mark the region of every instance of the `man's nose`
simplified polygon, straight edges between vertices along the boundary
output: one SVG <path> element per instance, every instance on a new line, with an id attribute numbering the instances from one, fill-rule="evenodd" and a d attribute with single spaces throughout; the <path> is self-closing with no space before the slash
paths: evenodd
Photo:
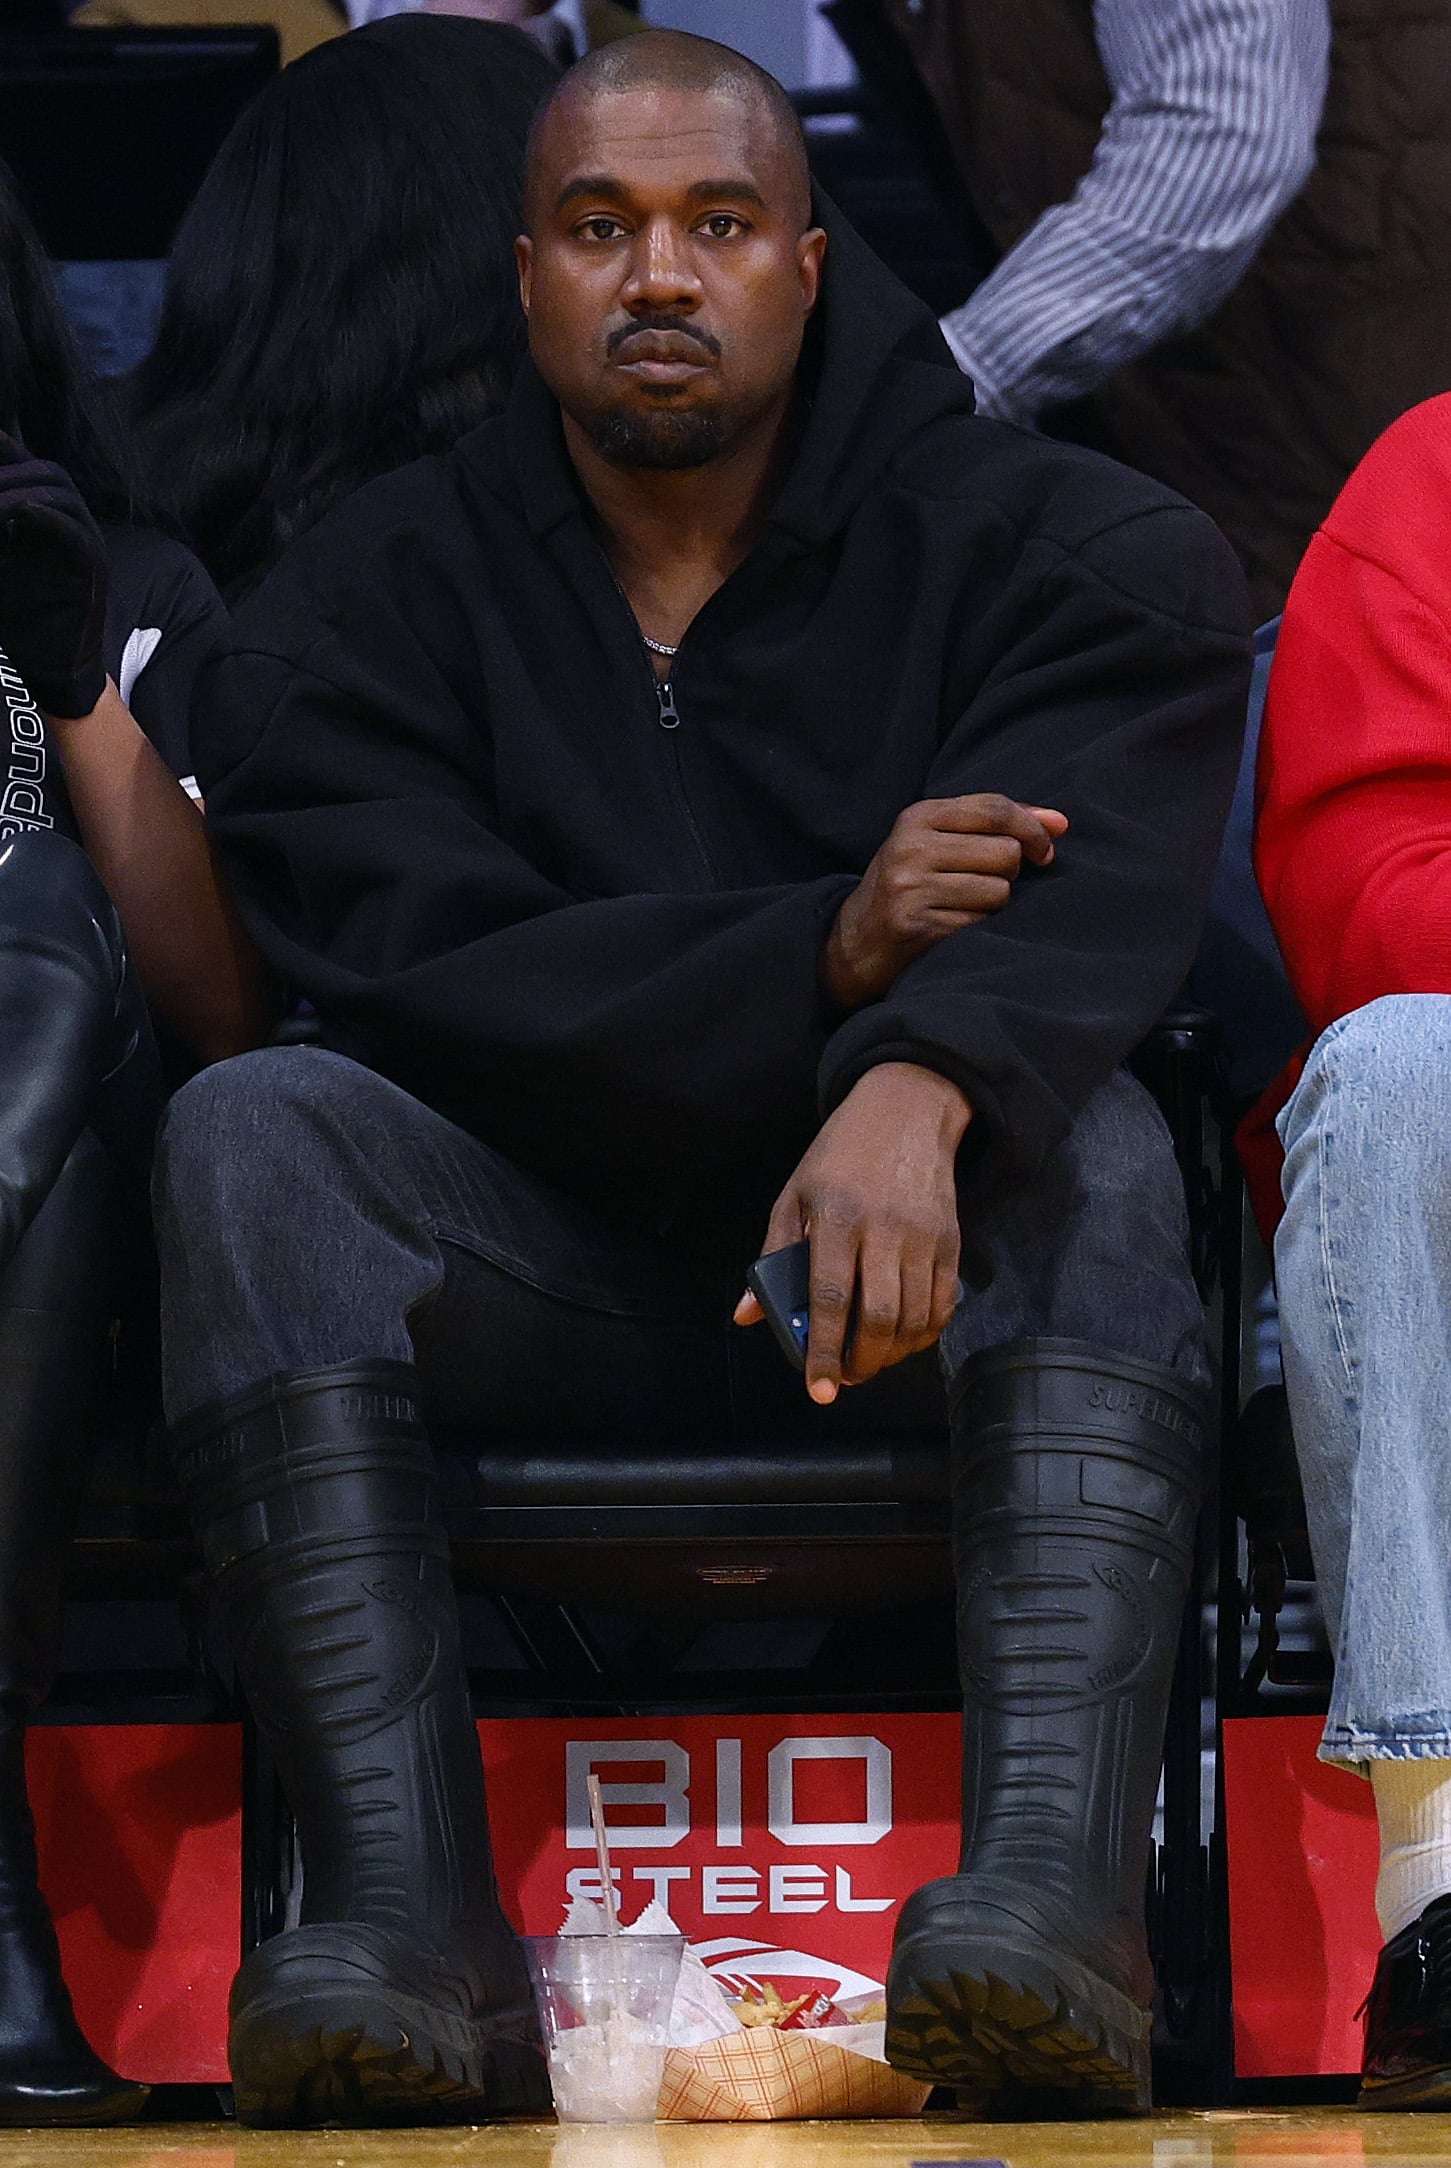
<path id="1" fill-rule="evenodd" d="M 686 237 L 667 219 L 658 219 L 646 223 L 637 235 L 629 275 L 622 298 L 626 306 L 636 311 L 672 309 L 687 312 L 700 304 L 700 282 L 691 258 Z"/>

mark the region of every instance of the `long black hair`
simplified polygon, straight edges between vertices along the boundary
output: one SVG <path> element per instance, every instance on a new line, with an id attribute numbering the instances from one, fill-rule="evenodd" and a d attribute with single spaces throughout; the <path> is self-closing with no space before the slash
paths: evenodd
<path id="1" fill-rule="evenodd" d="M 216 157 L 174 243 L 156 345 L 132 382 L 132 414 L 140 449 L 167 516 L 231 598 L 251 589 L 292 539 L 366 479 L 451 443 L 501 405 L 524 343 L 512 248 L 521 224 L 522 161 L 531 118 L 556 76 L 536 41 L 513 28 L 450 16 L 396 15 L 317 47 L 284 71 L 237 121 Z"/>
<path id="2" fill-rule="evenodd" d="M 64 466 L 93 512 L 103 517 L 123 518 L 134 514 L 136 497 L 111 399 L 83 366 L 64 313 L 48 259 L 22 205 L 9 169 L 0 161 L 0 429 L 19 438 L 30 452 Z"/>

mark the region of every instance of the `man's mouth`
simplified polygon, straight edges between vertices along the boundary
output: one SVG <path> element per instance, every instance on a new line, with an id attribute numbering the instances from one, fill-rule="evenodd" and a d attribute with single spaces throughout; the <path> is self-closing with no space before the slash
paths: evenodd
<path id="1" fill-rule="evenodd" d="M 712 359 L 703 340 L 686 333 L 642 329 L 625 334 L 615 346 L 612 358 L 615 365 L 645 383 L 665 385 L 682 383 L 709 368 Z"/>

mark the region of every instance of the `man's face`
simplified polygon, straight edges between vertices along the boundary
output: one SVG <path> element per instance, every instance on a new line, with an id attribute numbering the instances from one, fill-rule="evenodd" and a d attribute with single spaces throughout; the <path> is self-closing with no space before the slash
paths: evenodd
<path id="1" fill-rule="evenodd" d="M 777 140 L 768 110 L 729 94 L 651 88 L 567 97 L 544 124 L 531 195 L 532 233 L 519 243 L 521 289 L 535 362 L 563 409 L 604 456 L 625 467 L 696 468 L 734 448 L 758 423 L 780 412 L 790 395 L 806 321 L 816 299 L 826 237 L 816 228 L 805 232 L 801 183 L 786 146 Z"/>

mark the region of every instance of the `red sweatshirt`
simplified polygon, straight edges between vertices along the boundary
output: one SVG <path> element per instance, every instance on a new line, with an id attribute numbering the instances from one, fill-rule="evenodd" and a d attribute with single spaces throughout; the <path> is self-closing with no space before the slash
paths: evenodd
<path id="1" fill-rule="evenodd" d="M 1317 1035 L 1340 1017 L 1387 994 L 1451 991 L 1451 395 L 1410 410 L 1384 434 L 1356 470 L 1311 544 L 1290 593 L 1271 677 L 1258 769 L 1257 873 L 1293 986 Z M 1267 1094 L 1241 1141 L 1262 1225 L 1278 1216 L 1278 1172 L 1269 1120 L 1287 1098 L 1303 1065 L 1303 1055 Z"/>

